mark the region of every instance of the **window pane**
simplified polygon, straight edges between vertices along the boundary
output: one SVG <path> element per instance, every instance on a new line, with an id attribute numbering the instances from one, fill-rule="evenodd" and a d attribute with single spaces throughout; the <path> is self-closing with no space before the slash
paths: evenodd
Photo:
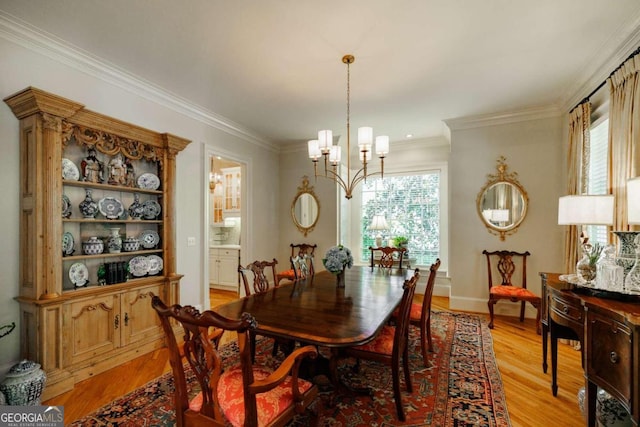
<path id="1" fill-rule="evenodd" d="M 607 188 L 608 162 L 607 156 L 608 148 L 608 118 L 590 129 L 590 146 L 588 176 L 588 194 L 608 194 Z M 599 242 L 605 245 L 608 241 L 607 230 L 607 226 L 596 226 L 592 225 L 587 227 L 587 236 L 589 236 L 591 242 Z"/>
<path id="2" fill-rule="evenodd" d="M 369 246 L 375 246 L 375 235 L 381 232 L 368 229 L 374 215 L 381 214 L 385 216 L 389 229 L 381 231 L 384 246 L 387 239 L 400 236 L 408 237 L 408 248 L 409 256 L 416 259 L 416 265 L 431 265 L 439 256 L 440 242 L 440 177 L 439 172 L 431 172 L 419 175 L 387 176 L 383 179 L 377 178 L 369 178 L 362 186 L 362 201 L 361 222 L 362 248 L 361 261 L 369 258 Z"/>

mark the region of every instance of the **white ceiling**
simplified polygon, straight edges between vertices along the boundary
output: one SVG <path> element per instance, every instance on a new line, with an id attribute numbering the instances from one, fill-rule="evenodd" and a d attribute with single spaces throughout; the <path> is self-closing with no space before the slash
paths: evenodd
<path id="1" fill-rule="evenodd" d="M 566 110 L 600 83 L 637 46 L 640 23 L 640 2 L 636 0 L 303 0 L 0 0 L 0 10 L 59 38 L 206 110 L 221 116 L 276 144 L 313 140 L 319 129 L 330 128 L 338 135 L 346 131 L 346 67 L 340 59 L 349 52 L 357 57 L 351 68 L 351 127 L 371 125 L 376 135 L 388 134 L 393 142 L 403 140 L 408 132 L 420 139 L 444 134 L 443 119 L 502 113 L 544 107 Z"/>

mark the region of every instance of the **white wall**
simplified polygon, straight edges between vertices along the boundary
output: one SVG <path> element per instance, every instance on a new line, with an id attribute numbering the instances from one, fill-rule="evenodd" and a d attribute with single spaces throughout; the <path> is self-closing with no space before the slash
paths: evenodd
<path id="1" fill-rule="evenodd" d="M 203 275 L 204 263 L 208 258 L 205 252 L 205 213 L 206 175 L 202 155 L 206 152 L 205 145 L 231 152 L 251 165 L 247 178 L 248 198 L 251 204 L 247 208 L 250 213 L 256 208 L 260 215 L 250 215 L 247 224 L 250 238 L 242 245 L 247 247 L 246 255 L 252 257 L 268 257 L 279 244 L 279 184 L 276 172 L 279 168 L 278 154 L 268 146 L 262 147 L 230 134 L 159 103 L 132 91 L 131 87 L 97 77 L 90 69 L 80 69 L 0 38 L 0 94 L 3 98 L 31 86 L 65 97 L 85 105 L 88 109 L 159 132 L 167 132 L 193 141 L 177 158 L 177 204 L 176 208 L 177 272 L 184 274 L 181 291 L 181 301 L 186 304 L 202 304 L 208 287 Z M 2 274 L 0 282 L 0 326 L 18 320 L 18 303 L 13 299 L 18 295 L 19 195 L 19 123 L 6 104 L 0 103 L 0 177 L 3 201 L 0 205 L 0 233 L 2 240 L 0 247 L 0 270 Z M 19 334 L 17 330 L 2 340 L 0 347 L 0 374 L 19 359 Z M 197 246 L 187 246 L 187 237 L 197 237 Z"/>
<path id="2" fill-rule="evenodd" d="M 563 228 L 557 225 L 557 209 L 558 197 L 564 194 L 565 169 L 563 161 L 564 141 L 562 117 L 553 117 L 508 124 L 493 124 L 451 131 L 450 189 L 451 257 L 450 261 L 451 287 L 450 306 L 454 309 L 487 312 L 488 289 L 486 275 L 486 262 L 481 251 L 506 249 L 531 252 L 527 267 L 528 288 L 540 296 L 540 283 L 539 272 L 562 272 Z M 529 195 L 529 207 L 527 215 L 517 232 L 501 241 L 498 236 L 490 234 L 481 221 L 476 211 L 476 197 L 487 180 L 487 174 L 496 174 L 496 160 L 501 155 L 505 156 L 509 171 L 517 172 L 519 181 Z M 517 304 L 501 301 L 496 307 L 496 313 L 508 313 L 514 315 Z M 529 309 L 528 315 L 532 316 L 534 312 Z"/>

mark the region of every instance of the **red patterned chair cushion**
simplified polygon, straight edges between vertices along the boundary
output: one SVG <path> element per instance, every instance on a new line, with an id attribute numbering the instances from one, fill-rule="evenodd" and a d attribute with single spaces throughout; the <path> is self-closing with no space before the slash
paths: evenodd
<path id="1" fill-rule="evenodd" d="M 218 397 L 222 411 L 229 422 L 234 426 L 244 426 L 245 415 L 244 410 L 244 395 L 242 385 L 242 371 L 239 366 L 223 373 L 218 384 Z M 258 411 L 258 426 L 265 426 L 293 404 L 291 376 L 282 383 L 270 391 L 256 395 L 256 400 Z M 270 375 L 272 371 L 259 367 L 254 367 L 254 380 L 262 380 Z M 189 404 L 190 410 L 199 411 L 202 405 L 202 396 L 200 392 Z M 312 383 L 305 380 L 299 379 L 300 392 L 304 393 L 312 387 Z"/>
<path id="2" fill-rule="evenodd" d="M 499 297 L 512 297 L 520 299 L 531 298 L 529 299 L 534 299 L 539 298 L 529 290 L 524 288 L 512 286 L 502 285 L 498 285 L 490 287 L 490 294 L 495 295 Z"/>
<path id="3" fill-rule="evenodd" d="M 381 331 L 375 339 L 366 344 L 354 347 L 354 349 L 364 351 L 383 354 L 392 355 L 394 341 L 395 327 L 391 326 L 384 326 Z"/>

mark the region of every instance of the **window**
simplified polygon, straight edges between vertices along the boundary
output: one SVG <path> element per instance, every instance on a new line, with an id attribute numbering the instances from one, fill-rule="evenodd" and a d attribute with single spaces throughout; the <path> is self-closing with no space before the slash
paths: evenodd
<path id="1" fill-rule="evenodd" d="M 378 178 L 370 178 L 361 185 L 360 238 L 361 261 L 367 261 L 370 255 L 369 246 L 375 246 L 375 236 L 378 232 L 369 229 L 374 215 L 381 214 L 385 216 L 389 229 L 382 232 L 384 239 L 403 236 L 408 238 L 408 256 L 415 260 L 415 265 L 431 265 L 440 255 L 440 219 L 441 215 L 440 208 L 441 204 L 440 195 L 440 170 L 424 172 L 410 175 L 385 175 L 384 179 Z"/>
<path id="2" fill-rule="evenodd" d="M 590 133 L 590 145 L 588 175 L 588 189 L 587 194 L 608 194 L 608 185 L 607 181 L 608 171 L 608 118 L 592 126 Z M 607 226 L 599 225 L 589 225 L 586 230 L 591 242 L 598 242 L 603 244 L 607 244 L 608 240 Z"/>

